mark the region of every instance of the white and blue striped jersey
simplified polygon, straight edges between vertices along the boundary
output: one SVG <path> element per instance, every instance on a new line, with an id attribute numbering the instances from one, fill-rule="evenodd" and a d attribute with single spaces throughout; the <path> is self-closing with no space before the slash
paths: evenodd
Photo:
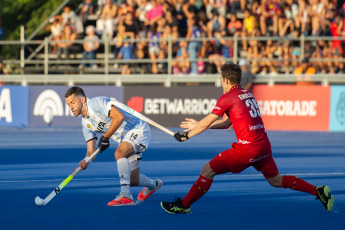
<path id="1" fill-rule="evenodd" d="M 87 97 L 87 103 L 86 101 L 88 117 L 82 117 L 82 128 L 84 137 L 86 142 L 96 137 L 96 133 L 105 133 L 108 129 L 110 125 L 112 119 L 108 117 L 110 111 L 112 106 L 115 106 L 114 103 L 117 100 L 104 97 L 96 97 L 89 99 Z M 116 108 L 125 116 L 124 120 L 121 125 L 112 136 L 111 138 L 115 141 L 119 143 L 123 140 L 124 136 L 130 131 L 134 129 L 140 129 L 147 125 L 147 123 L 119 108 Z"/>

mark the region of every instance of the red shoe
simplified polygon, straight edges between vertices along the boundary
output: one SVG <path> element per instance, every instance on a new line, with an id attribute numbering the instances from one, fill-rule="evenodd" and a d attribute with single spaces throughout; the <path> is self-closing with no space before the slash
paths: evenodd
<path id="1" fill-rule="evenodd" d="M 111 206 L 131 206 L 135 205 L 132 195 L 127 196 L 122 193 L 120 193 L 115 199 L 107 203 L 109 204 L 106 205 Z"/>
<path id="2" fill-rule="evenodd" d="M 144 188 L 139 194 L 137 198 L 140 201 L 144 201 L 150 197 L 154 192 L 161 188 L 163 184 L 162 180 L 158 179 L 156 181 L 156 188 L 154 189 L 150 189 L 147 187 Z"/>

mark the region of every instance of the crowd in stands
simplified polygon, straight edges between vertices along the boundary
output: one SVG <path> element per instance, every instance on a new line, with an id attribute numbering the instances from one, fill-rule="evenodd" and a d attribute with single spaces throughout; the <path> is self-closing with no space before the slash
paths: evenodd
<path id="1" fill-rule="evenodd" d="M 167 58 L 169 50 L 168 41 L 158 41 L 162 38 L 172 38 L 172 54 L 175 59 L 172 63 L 172 73 L 177 74 L 189 74 L 216 73 L 221 65 L 226 62 L 225 58 L 234 58 L 234 41 L 225 38 L 237 35 L 238 39 L 238 57 L 244 58 L 251 72 L 258 75 L 283 73 L 290 74 L 303 64 L 312 65 L 316 73 L 344 73 L 344 62 L 338 60 L 344 58 L 344 41 L 338 40 L 305 40 L 303 53 L 299 38 L 303 35 L 308 39 L 316 36 L 345 37 L 345 4 L 339 0 L 96 0 L 84 0 L 78 9 L 72 9 L 68 6 L 64 7 L 62 14 L 49 19 L 52 39 L 56 42 L 51 51 L 68 58 L 73 54 L 84 51 L 83 59 L 93 60 L 101 46 L 100 41 L 106 39 L 114 42 L 112 49 L 115 59 L 121 59 L 125 60 L 151 58 L 152 63 L 147 64 L 151 73 L 167 72 L 167 65 L 158 60 Z M 121 65 L 123 75 L 131 73 L 131 64 Z M 84 39 L 84 44 L 78 48 L 73 42 L 77 39 Z M 84 61 L 79 67 L 84 68 L 88 63 L 93 68 L 97 68 L 96 64 Z M 175 41 L 180 37 L 195 39 L 190 41 Z M 133 39 L 145 39 L 150 39 L 146 41 L 133 42 Z M 251 39 L 265 36 L 267 40 L 259 40 Z M 295 38 L 295 40 L 281 39 L 277 40 L 269 38 Z M 199 38 L 210 38 L 203 41 Z M 302 52 L 304 58 L 302 63 Z"/>

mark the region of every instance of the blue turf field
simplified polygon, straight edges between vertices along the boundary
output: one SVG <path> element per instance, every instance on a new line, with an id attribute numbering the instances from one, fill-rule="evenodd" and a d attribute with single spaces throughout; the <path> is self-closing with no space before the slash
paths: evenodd
<path id="1" fill-rule="evenodd" d="M 325 132 L 292 132 L 272 131 L 268 132 L 271 141 L 275 159 L 281 174 L 293 174 L 315 185 L 329 185 L 335 198 L 334 210 L 327 213 L 321 203 L 308 194 L 270 187 L 261 174 L 250 168 L 238 175 L 230 174 L 217 176 L 209 192 L 200 200 L 192 206 L 192 215 L 172 215 L 163 211 L 160 206 L 160 200 L 171 201 L 176 196 L 184 196 L 199 175 L 201 167 L 216 154 L 230 146 L 235 137 L 232 130 L 210 130 L 185 143 L 178 143 L 172 137 L 154 128 L 150 147 L 144 154 L 144 159 L 141 165 L 142 172 L 153 178 L 161 178 L 164 182 L 164 186 L 148 200 L 133 207 L 109 207 L 105 205 L 119 193 L 116 165 L 113 159 L 113 153 L 116 146 L 113 141 L 111 148 L 101 155 L 97 159 L 86 171 L 80 173 L 45 207 L 35 206 L 34 199 L 37 195 L 44 198 L 68 176 L 84 156 L 85 150 L 81 129 L 0 128 L 0 160 L 0 211 L 0 229 L 133 229 L 137 230 L 158 229 L 267 229 L 345 229 L 345 133 Z M 140 188 L 133 188 L 133 196 L 137 196 Z"/>

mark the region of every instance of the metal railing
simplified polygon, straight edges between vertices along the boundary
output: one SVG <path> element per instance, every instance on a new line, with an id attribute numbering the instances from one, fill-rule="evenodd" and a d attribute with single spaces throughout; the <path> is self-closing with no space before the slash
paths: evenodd
<path id="1" fill-rule="evenodd" d="M 199 83 L 210 83 L 220 87 L 219 74 L 205 74 L 194 76 L 177 76 L 172 74 L 172 62 L 185 61 L 198 62 L 196 61 L 210 62 L 209 58 L 185 59 L 176 59 L 172 53 L 172 47 L 174 42 L 187 41 L 206 41 L 219 40 L 215 38 L 187 39 L 185 38 L 171 39 L 159 39 L 159 42 L 167 42 L 168 48 L 168 52 L 166 58 L 153 60 L 148 58 L 146 59 L 121 60 L 115 59 L 111 57 L 111 48 L 117 43 L 113 40 L 101 40 L 100 42 L 104 48 L 102 59 L 97 59 L 90 61 L 84 61 L 80 59 L 64 60 L 52 59 L 49 49 L 56 41 L 50 41 L 48 37 L 44 40 L 24 40 L 24 28 L 22 27 L 21 31 L 22 36 L 20 41 L 0 41 L 0 45 L 16 45 L 20 46 L 20 56 L 19 60 L 3 60 L 4 64 L 18 66 L 21 71 L 16 71 L 21 74 L 12 74 L 1 77 L 1 81 L 10 84 L 19 84 L 23 85 L 32 84 L 66 84 L 70 85 L 83 83 L 90 84 L 113 84 L 118 85 L 136 83 L 155 83 L 170 86 L 174 84 L 190 82 Z M 152 62 L 163 63 L 167 66 L 165 74 L 133 74 L 129 76 L 117 74 L 112 67 L 115 64 L 131 64 L 154 63 Z M 246 40 L 266 41 L 270 40 L 283 42 L 296 41 L 300 41 L 301 53 L 297 61 L 304 59 L 304 47 L 306 42 L 311 42 L 323 40 L 327 41 L 336 40 L 345 41 L 345 38 L 337 37 L 306 37 L 302 35 L 300 38 L 258 37 L 247 37 Z M 88 75 L 84 70 L 79 70 L 77 66 L 72 67 L 69 71 L 73 70 L 74 73 L 54 74 L 49 73 L 53 65 L 62 65 L 64 71 L 64 65 L 75 65 L 83 63 L 97 63 L 101 67 L 94 71 L 90 71 Z M 278 83 L 294 83 L 298 80 L 295 75 L 278 75 L 260 76 L 254 81 L 257 83 L 265 83 L 271 85 Z M 331 75 L 329 74 L 315 74 L 311 80 L 322 85 L 335 84 L 345 84 L 345 74 L 339 74 Z M 232 37 L 224 37 L 223 40 L 233 42 L 233 58 L 227 58 L 213 59 L 214 61 L 221 60 L 227 62 L 237 62 L 241 56 L 238 56 L 240 37 L 236 36 Z M 35 53 L 36 59 L 32 59 L 32 55 L 24 53 L 25 47 L 31 45 L 39 46 L 43 49 L 43 53 Z M 37 69 L 43 69 L 42 73 L 33 74 L 25 74 L 25 68 L 31 65 Z M 276 58 L 258 58 L 256 59 L 251 59 L 251 61 L 281 61 Z M 134 39 L 129 42 L 150 42 L 150 39 Z M 311 62 L 329 62 L 329 59 L 310 59 Z M 77 40 L 73 42 L 82 46 L 83 40 Z M 331 60 L 338 62 L 345 62 L 344 58 Z M 43 58 L 39 58 L 40 54 Z M 25 58 L 26 56 L 31 58 Z"/>

